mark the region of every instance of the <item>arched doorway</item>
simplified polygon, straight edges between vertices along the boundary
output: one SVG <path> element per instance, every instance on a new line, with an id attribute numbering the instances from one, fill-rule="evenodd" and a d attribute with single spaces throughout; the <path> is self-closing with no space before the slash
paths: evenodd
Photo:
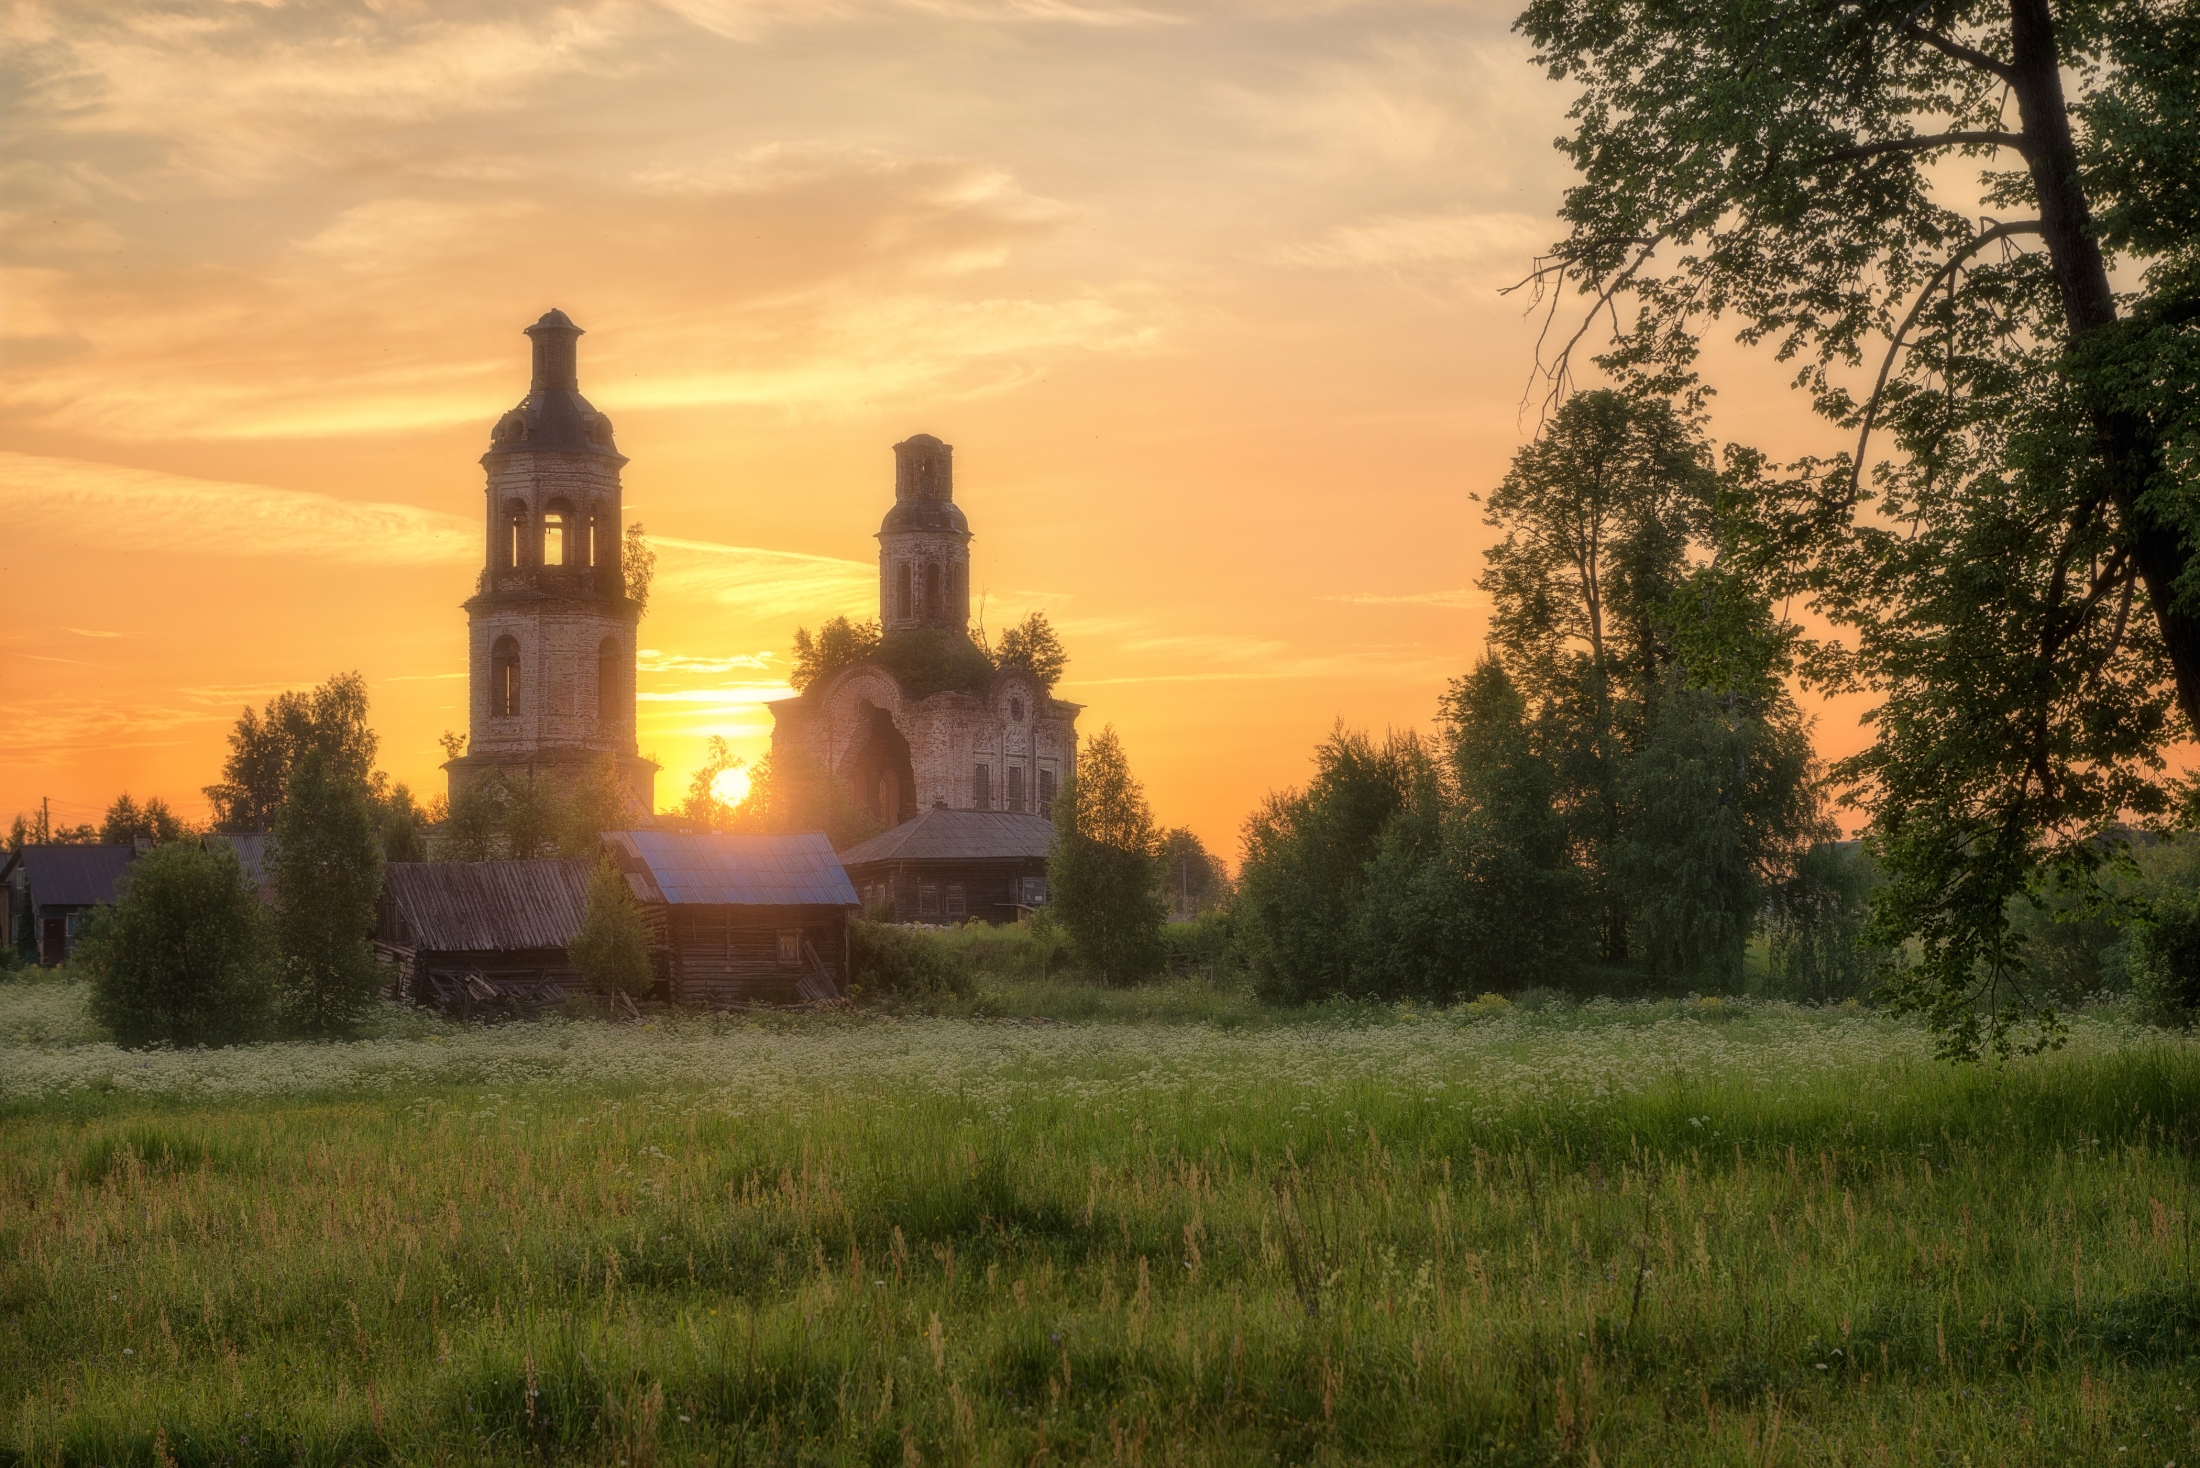
<path id="1" fill-rule="evenodd" d="M 882 821 L 893 825 L 917 815 L 917 800 L 910 746 L 886 712 L 864 699 L 857 708 L 863 729 L 844 768 L 856 803 Z"/>

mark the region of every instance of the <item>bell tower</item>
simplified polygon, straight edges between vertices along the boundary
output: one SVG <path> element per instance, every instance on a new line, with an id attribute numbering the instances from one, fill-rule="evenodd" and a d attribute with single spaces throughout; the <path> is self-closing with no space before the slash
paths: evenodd
<path id="1" fill-rule="evenodd" d="M 583 332 L 562 311 L 552 309 L 524 331 L 532 342 L 532 380 L 526 397 L 496 422 L 482 464 L 486 472 L 485 561 L 474 596 L 464 603 L 469 623 L 469 741 L 466 753 L 446 763 L 452 793 L 494 772 L 571 784 L 607 755 L 614 760 L 634 816 L 653 812 L 656 765 L 639 757 L 635 731 L 634 671 L 639 607 L 627 596 L 622 569 L 622 466 L 610 423 L 577 390 L 577 339 Z"/>
<path id="2" fill-rule="evenodd" d="M 880 545 L 880 626 L 889 633 L 933 626 L 966 632 L 969 619 L 969 526 L 963 511 L 953 503 L 952 446 L 928 434 L 918 434 L 892 447 L 896 457 L 896 500 L 877 535 Z"/>

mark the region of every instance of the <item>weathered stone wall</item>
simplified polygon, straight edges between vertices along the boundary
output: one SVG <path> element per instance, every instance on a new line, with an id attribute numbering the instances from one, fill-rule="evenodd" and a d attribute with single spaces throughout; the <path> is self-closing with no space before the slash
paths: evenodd
<path id="1" fill-rule="evenodd" d="M 869 805 L 872 792 L 854 781 L 855 767 L 871 734 L 871 709 L 882 710 L 908 745 L 916 808 L 1010 809 L 1011 770 L 1022 809 L 1042 813 L 1041 792 L 1058 788 L 1075 766 L 1077 705 L 1048 697 L 1029 674 L 1017 668 L 999 674 L 982 696 L 954 691 L 911 700 L 888 670 L 866 662 L 841 671 L 800 698 L 775 703 L 774 753 L 800 748 L 817 767 L 848 781 L 859 802 Z M 985 802 L 979 804 L 976 771 L 981 764 L 987 767 Z"/>
<path id="2" fill-rule="evenodd" d="M 969 556 L 965 537 L 950 531 L 906 531 L 880 534 L 880 625 L 888 631 L 905 630 L 927 625 L 965 627 L 969 620 Z M 939 566 L 944 609 L 928 610 L 925 598 L 926 567 Z M 911 596 L 906 610 L 898 602 L 903 567 L 909 572 Z"/>

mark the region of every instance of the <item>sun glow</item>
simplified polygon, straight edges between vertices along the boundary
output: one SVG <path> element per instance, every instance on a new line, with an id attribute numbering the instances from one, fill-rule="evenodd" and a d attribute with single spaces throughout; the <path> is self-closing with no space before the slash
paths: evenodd
<path id="1" fill-rule="evenodd" d="M 749 771 L 744 767 L 737 766 L 720 772 L 714 779 L 711 787 L 713 797 L 721 803 L 731 806 L 740 804 L 749 795 L 752 783 Z"/>

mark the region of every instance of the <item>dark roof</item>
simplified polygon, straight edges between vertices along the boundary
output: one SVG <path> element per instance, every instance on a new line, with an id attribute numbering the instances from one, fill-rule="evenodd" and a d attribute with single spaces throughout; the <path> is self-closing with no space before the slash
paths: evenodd
<path id="1" fill-rule="evenodd" d="M 137 852 L 134 844 L 47 844 L 25 846 L 7 866 L 21 868 L 28 883 L 31 901 L 41 906 L 82 906 L 112 904 L 118 900 L 118 884 Z"/>
<path id="2" fill-rule="evenodd" d="M 968 521 L 960 507 L 950 501 L 914 498 L 897 502 L 887 513 L 882 523 L 881 534 L 905 531 L 946 531 L 965 536 L 969 535 Z"/>
<path id="3" fill-rule="evenodd" d="M 254 832 L 235 833 L 227 832 L 208 832 L 202 839 L 202 848 L 211 850 L 215 845 L 227 845 L 234 851 L 245 876 L 257 885 L 268 878 L 267 864 L 269 839 L 266 833 Z"/>
<path id="4" fill-rule="evenodd" d="M 652 903 L 757 906 L 859 906 L 857 894 L 823 833 L 777 835 L 681 834 L 653 831 L 606 832 L 604 841 L 641 900 Z"/>
<path id="5" fill-rule="evenodd" d="M 958 860 L 994 860 L 1044 858 L 1048 852 L 1053 830 L 1051 822 L 1036 814 L 1002 811 L 959 810 L 934 807 L 841 854 L 842 865 L 850 867 L 885 861 Z"/>
<path id="6" fill-rule="evenodd" d="M 585 915 L 589 864 L 578 860 L 540 859 L 524 861 L 392 863 L 385 868 L 384 895 L 402 920 L 405 931 L 389 936 L 414 948 L 442 952 L 511 951 L 562 948 L 578 933 Z"/>

